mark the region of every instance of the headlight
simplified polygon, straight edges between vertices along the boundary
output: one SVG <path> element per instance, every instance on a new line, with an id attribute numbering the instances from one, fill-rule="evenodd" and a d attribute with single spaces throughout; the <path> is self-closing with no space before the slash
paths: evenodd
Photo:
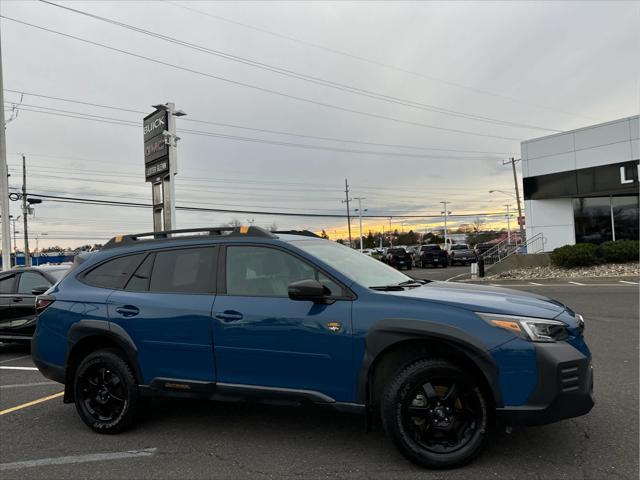
<path id="1" fill-rule="evenodd" d="M 499 328 L 505 329 L 526 340 L 537 342 L 552 342 L 564 340 L 569 336 L 566 324 L 560 321 L 554 320 L 515 316 L 498 314 L 480 313 L 476 312 L 477 316 L 478 315 L 489 324 Z"/>

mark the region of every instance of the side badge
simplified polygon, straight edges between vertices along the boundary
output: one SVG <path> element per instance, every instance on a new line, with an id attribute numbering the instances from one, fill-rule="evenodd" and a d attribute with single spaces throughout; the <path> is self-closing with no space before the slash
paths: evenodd
<path id="1" fill-rule="evenodd" d="M 330 331 L 335 332 L 339 331 L 341 329 L 341 325 L 342 326 L 340 322 L 328 322 L 327 325 L 327 327 Z"/>

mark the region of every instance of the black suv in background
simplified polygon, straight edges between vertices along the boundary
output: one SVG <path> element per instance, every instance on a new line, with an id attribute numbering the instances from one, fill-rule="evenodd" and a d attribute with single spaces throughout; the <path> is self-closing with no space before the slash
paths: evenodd
<path id="1" fill-rule="evenodd" d="M 66 274 L 71 265 L 55 265 L 53 266 L 45 266 L 13 269 L 0 273 L 0 341 L 26 343 L 30 341 L 35 329 L 36 317 L 35 300 L 36 296 L 42 294 Z"/>
<path id="2" fill-rule="evenodd" d="M 437 245 L 427 244 L 429 245 L 422 245 L 416 253 L 415 261 L 415 265 L 425 268 L 429 265 L 436 267 L 440 265 L 444 268 L 446 268 L 448 263 L 447 253 Z"/>
<path id="3" fill-rule="evenodd" d="M 393 267 L 399 270 L 403 268 L 410 270 L 412 267 L 412 261 L 411 254 L 407 252 L 406 248 L 400 247 L 390 247 L 387 251 L 384 257 L 384 262 Z"/>

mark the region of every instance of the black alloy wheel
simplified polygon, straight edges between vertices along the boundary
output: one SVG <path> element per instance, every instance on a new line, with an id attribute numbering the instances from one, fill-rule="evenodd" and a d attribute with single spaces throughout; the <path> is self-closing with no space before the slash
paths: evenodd
<path id="1" fill-rule="evenodd" d="M 118 433 L 132 426 L 137 416 L 137 410 L 139 403 L 137 385 L 135 378 L 129 366 L 117 352 L 109 350 L 100 350 L 89 355 L 82 361 L 76 372 L 74 384 L 74 390 L 76 409 L 85 423 L 96 432 L 103 433 Z"/>
<path id="2" fill-rule="evenodd" d="M 452 468 L 466 464 L 478 454 L 486 441 L 490 415 L 488 403 L 481 389 L 470 376 L 454 364 L 446 360 L 424 359 L 418 361 L 401 371 L 389 386 L 383 399 L 382 410 L 385 429 L 403 454 L 415 463 L 430 468 Z"/>

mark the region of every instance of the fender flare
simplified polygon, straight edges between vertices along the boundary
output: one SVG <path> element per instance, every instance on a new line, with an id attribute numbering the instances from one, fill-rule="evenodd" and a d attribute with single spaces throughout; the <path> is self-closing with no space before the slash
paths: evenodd
<path id="1" fill-rule="evenodd" d="M 365 351 L 358 377 L 357 393 L 358 403 L 369 404 L 369 386 L 371 382 L 371 376 L 377 361 L 382 353 L 395 344 L 408 340 L 434 340 L 440 343 L 449 345 L 458 352 L 464 354 L 482 373 L 492 393 L 496 406 L 501 407 L 502 401 L 498 378 L 498 366 L 486 348 L 476 339 L 460 328 L 438 322 L 405 318 L 387 318 L 376 323 L 368 330 L 365 341 Z"/>
<path id="2" fill-rule="evenodd" d="M 89 320 L 85 319 L 77 322 L 69 329 L 68 336 L 68 345 L 65 363 L 65 370 L 69 373 L 69 360 L 77 344 L 87 338 L 92 337 L 104 338 L 114 342 L 125 353 L 126 357 L 138 380 L 142 381 L 142 377 L 137 360 L 138 350 L 134 342 L 126 331 L 120 326 L 104 320 Z"/>

